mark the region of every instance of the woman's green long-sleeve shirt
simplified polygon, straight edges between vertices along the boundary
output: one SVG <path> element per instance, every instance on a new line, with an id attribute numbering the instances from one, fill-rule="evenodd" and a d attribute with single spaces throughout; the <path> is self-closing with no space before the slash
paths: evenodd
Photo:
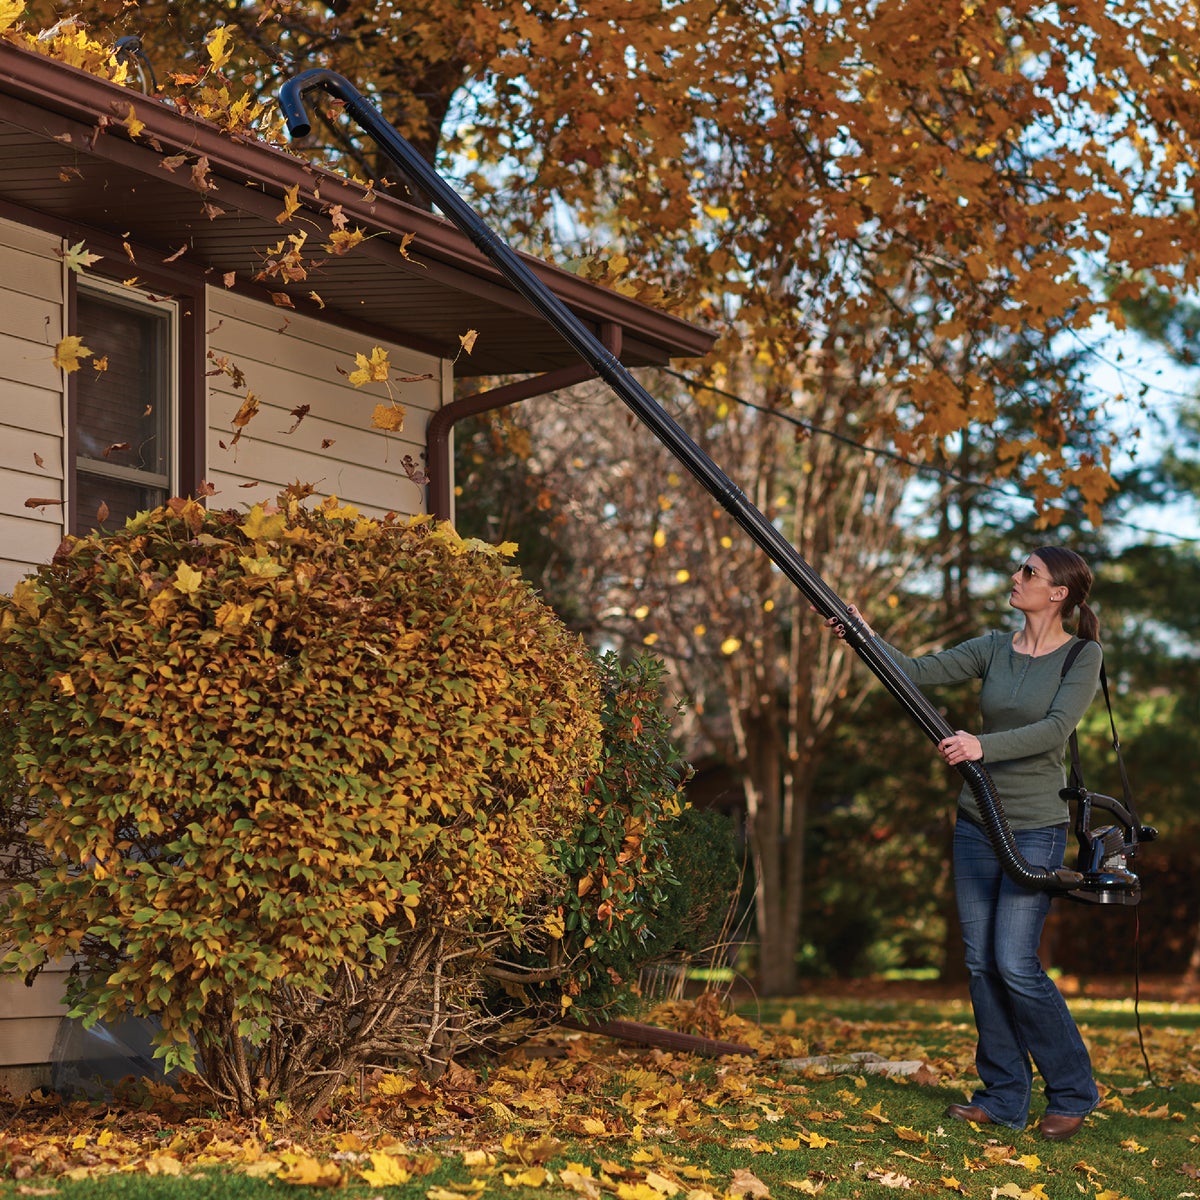
<path id="1" fill-rule="evenodd" d="M 1035 657 L 1014 651 L 1011 633 L 994 632 L 962 642 L 952 648 L 913 659 L 885 643 L 886 649 L 906 675 L 920 687 L 957 683 L 977 678 L 982 680 L 980 695 L 982 761 L 991 776 L 1012 830 L 1038 828 L 1062 824 L 1069 819 L 1068 804 L 1058 796 L 1066 781 L 1064 757 L 1069 736 L 1090 705 L 1097 690 L 1102 653 L 1098 643 L 1086 642 L 1064 678 L 1061 670 L 1073 638 L 1053 653 Z M 969 787 L 965 784 L 958 803 L 973 820 L 980 821 L 979 808 Z"/>

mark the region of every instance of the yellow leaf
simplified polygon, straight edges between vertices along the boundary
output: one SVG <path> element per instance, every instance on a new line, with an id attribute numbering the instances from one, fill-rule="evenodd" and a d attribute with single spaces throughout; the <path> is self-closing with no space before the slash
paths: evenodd
<path id="1" fill-rule="evenodd" d="M 296 212 L 301 207 L 298 194 L 300 185 L 298 183 L 284 190 L 284 209 L 275 218 L 276 222 L 281 224 L 291 219 Z M 281 246 L 285 243 L 280 242 Z"/>
<path id="2" fill-rule="evenodd" d="M 682 1190 L 681 1186 L 669 1179 L 653 1171 L 648 1171 L 645 1178 L 647 1184 L 663 1196 L 672 1196 Z"/>
<path id="3" fill-rule="evenodd" d="M 895 1131 L 900 1140 L 908 1142 L 918 1142 L 923 1143 L 927 1142 L 927 1135 L 910 1127 L 902 1126 L 896 1126 Z"/>
<path id="4" fill-rule="evenodd" d="M 323 244 L 323 248 L 328 252 L 336 256 L 342 256 L 365 240 L 365 235 L 362 229 L 357 227 L 353 230 L 338 229 L 332 233 L 329 241 Z"/>
<path id="5" fill-rule="evenodd" d="M 360 1175 L 369 1185 L 382 1187 L 398 1186 L 408 1182 L 411 1177 L 411 1172 L 403 1168 L 394 1156 L 383 1153 L 372 1153 L 371 1158 L 371 1168 L 358 1171 Z"/>
<path id="6" fill-rule="evenodd" d="M 405 421 L 406 411 L 403 406 L 392 404 L 378 404 L 374 408 L 371 424 L 375 428 L 393 432 L 399 432 L 403 430 Z"/>
<path id="7" fill-rule="evenodd" d="M 80 366 L 80 359 L 90 357 L 93 352 L 83 344 L 80 337 L 73 335 L 68 335 L 56 344 L 54 352 L 53 365 L 57 368 L 69 373 L 76 371 Z"/>
<path id="8" fill-rule="evenodd" d="M 464 334 L 460 336 L 460 343 L 462 348 L 468 355 L 472 353 L 475 344 L 479 333 L 475 330 L 469 330 Z"/>
<path id="9" fill-rule="evenodd" d="M 131 137 L 135 138 L 138 137 L 145 127 L 144 123 L 137 117 L 133 106 L 131 104 L 125 119 L 123 123 L 127 129 Z"/>
<path id="10" fill-rule="evenodd" d="M 22 579 L 16 583 L 12 589 L 11 598 L 15 605 L 31 617 L 37 619 L 40 615 L 41 594 L 35 581 L 31 579 Z"/>
<path id="11" fill-rule="evenodd" d="M 797 1190 L 804 1194 L 811 1195 L 818 1195 L 824 1188 L 824 1183 L 818 1183 L 808 1179 L 802 1180 L 783 1180 L 784 1186 L 792 1188 Z"/>
<path id="12" fill-rule="evenodd" d="M 195 593 L 203 583 L 203 572 L 195 570 L 185 563 L 181 563 L 176 567 L 174 586 L 181 593 L 186 595 Z"/>
<path id="13" fill-rule="evenodd" d="M 357 369 L 349 374 L 348 379 L 353 386 L 360 387 L 369 382 L 387 382 L 389 367 L 388 352 L 377 346 L 372 349 L 370 358 L 360 353 L 355 354 Z"/>
<path id="14" fill-rule="evenodd" d="M 239 429 L 244 428 L 259 410 L 259 399 L 254 393 L 248 392 L 232 421 L 233 426 Z"/>
<path id="15" fill-rule="evenodd" d="M 220 71 L 232 57 L 231 32 L 228 26 L 222 26 L 210 32 L 206 40 L 206 48 L 214 70 Z"/>
<path id="16" fill-rule="evenodd" d="M 260 504 L 255 504 L 251 509 L 245 522 L 237 527 L 252 541 L 269 540 L 279 537 L 287 526 L 286 514 L 279 512 L 268 515 Z"/>
<path id="17" fill-rule="evenodd" d="M 7 30 L 23 15 L 25 8 L 24 0 L 0 0 L 0 32 Z"/>
<path id="18" fill-rule="evenodd" d="M 62 694 L 67 696 L 76 695 L 71 675 L 64 673 L 54 676 L 54 681 L 58 686 Z"/>
<path id="19" fill-rule="evenodd" d="M 485 1181 L 477 1180 L 467 1185 L 470 1191 L 457 1191 L 438 1186 L 431 1187 L 426 1192 L 427 1200 L 476 1200 L 485 1185 Z"/>
<path id="20" fill-rule="evenodd" d="M 317 1159 L 301 1153 L 289 1154 L 282 1155 L 283 1165 L 277 1175 L 284 1182 L 295 1185 L 318 1187 L 339 1187 L 342 1182 L 342 1172 L 336 1163 L 322 1163 Z"/>
<path id="21" fill-rule="evenodd" d="M 571 1164 L 566 1168 L 558 1173 L 558 1180 L 564 1186 L 580 1194 L 588 1200 L 600 1200 L 601 1193 L 597 1181 L 591 1177 L 590 1169 L 579 1164 Z"/>
<path id="22" fill-rule="evenodd" d="M 102 256 L 88 252 L 84 248 L 85 243 L 81 240 L 66 251 L 58 253 L 66 266 L 71 270 L 80 274 L 88 267 L 99 261 Z"/>
<path id="23" fill-rule="evenodd" d="M 230 634 L 238 632 L 249 624 L 253 615 L 253 607 L 252 603 L 238 604 L 228 600 L 218 608 L 214 616 L 217 627 Z"/>
<path id="24" fill-rule="evenodd" d="M 142 1169 L 149 1175 L 180 1176 L 184 1166 L 180 1160 L 169 1154 L 156 1154 L 146 1159 Z"/>
<path id="25" fill-rule="evenodd" d="M 545 1168 L 541 1166 L 535 1166 L 516 1174 L 504 1172 L 503 1178 L 506 1185 L 512 1187 L 524 1186 L 538 1188 L 543 1186 L 552 1178 Z"/>

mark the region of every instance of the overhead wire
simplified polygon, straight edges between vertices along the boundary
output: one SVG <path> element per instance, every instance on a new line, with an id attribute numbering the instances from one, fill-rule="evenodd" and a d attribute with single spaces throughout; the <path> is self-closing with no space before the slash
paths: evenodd
<path id="1" fill-rule="evenodd" d="M 936 464 L 914 459 L 885 447 L 873 446 L 842 433 L 816 424 L 793 414 L 759 404 L 741 395 L 697 379 L 672 368 L 660 367 L 659 371 L 682 382 L 694 391 L 706 391 L 749 409 L 804 430 L 815 436 L 825 437 L 866 453 L 894 461 L 922 474 L 937 476 L 976 490 L 993 493 L 1007 500 L 1033 505 L 1033 500 L 1012 489 L 967 476 Z M 1136 532 L 1186 543 L 1200 543 L 1200 536 L 1191 535 L 1143 526 L 1120 518 L 1109 518 L 1107 523 Z"/>

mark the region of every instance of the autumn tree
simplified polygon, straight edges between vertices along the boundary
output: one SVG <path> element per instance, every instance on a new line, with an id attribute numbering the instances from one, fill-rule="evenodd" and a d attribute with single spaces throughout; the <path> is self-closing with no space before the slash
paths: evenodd
<path id="1" fill-rule="evenodd" d="M 1193 6 L 1183 0 L 1087 0 L 1069 7 L 879 0 L 853 5 L 575 0 L 558 6 L 436 0 L 403 6 L 350 0 L 334 5 L 147 1 L 136 8 L 101 0 L 78 6 L 94 26 L 144 34 L 148 51 L 182 103 L 217 71 L 275 90 L 282 74 L 318 64 L 340 70 L 371 94 L 428 155 L 456 167 L 463 187 L 520 243 L 552 253 L 562 243 L 552 218 L 570 212 L 573 234 L 603 242 L 608 259 L 597 277 L 628 287 L 631 273 L 672 291 L 681 312 L 718 325 L 725 335 L 701 382 L 754 384 L 749 398 L 772 411 L 797 403 L 904 454 L 937 458 L 971 425 L 992 426 L 1036 380 L 1038 403 L 1027 427 L 1000 441 L 996 475 L 1033 494 L 1051 521 L 1062 497 L 1077 493 L 1093 518 L 1110 487 L 1110 444 L 1079 417 L 1073 378 L 1062 370 L 1062 348 L 1082 345 L 1150 282 L 1178 290 L 1195 283 L 1197 229 L 1193 156 L 1200 131 L 1200 34 Z M 393 171 L 330 108 L 313 152 L 377 179 Z M 772 501 L 779 453 L 773 447 L 738 480 L 752 497 Z M 860 577 L 839 574 L 844 545 L 815 563 L 844 589 Z M 205 33 L 229 42 L 220 67 L 198 44 Z M 34 0 L 30 20 L 52 21 L 64 7 Z M 776 854 L 790 836 L 781 824 L 764 831 Z M 750 682 L 760 670 L 747 653 L 740 668 Z M 820 376 L 833 370 L 840 382 L 827 396 Z M 1019 371 L 1008 349 L 1024 345 Z"/>

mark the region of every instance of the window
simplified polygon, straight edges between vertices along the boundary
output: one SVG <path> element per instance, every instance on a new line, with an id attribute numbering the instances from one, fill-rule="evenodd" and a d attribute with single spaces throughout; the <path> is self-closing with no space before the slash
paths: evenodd
<path id="1" fill-rule="evenodd" d="M 80 537 L 101 525 L 109 529 L 120 527 L 129 516 L 164 503 L 178 486 L 178 471 L 173 448 L 177 442 L 178 308 L 174 301 L 156 301 L 131 289 L 92 282 L 77 287 L 75 329 L 91 353 L 74 376 L 72 434 L 74 449 L 71 531 Z"/>

